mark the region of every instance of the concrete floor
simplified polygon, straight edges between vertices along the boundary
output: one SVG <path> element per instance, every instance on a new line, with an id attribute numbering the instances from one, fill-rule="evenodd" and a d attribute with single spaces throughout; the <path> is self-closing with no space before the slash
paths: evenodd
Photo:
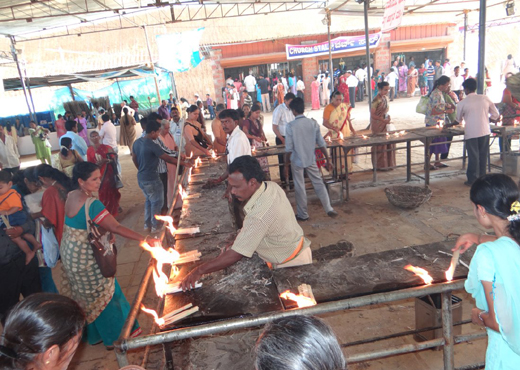
<path id="1" fill-rule="evenodd" d="M 401 248 L 407 246 L 435 242 L 467 232 L 484 232 L 474 218 L 468 195 L 470 190 L 462 184 L 465 180 L 460 161 L 450 162 L 450 168 L 432 173 L 431 187 L 434 193 L 430 201 L 415 210 L 404 210 L 396 208 L 389 204 L 384 193 L 385 183 L 403 183 L 405 179 L 404 168 L 383 174 L 376 184 L 371 183 L 372 172 L 361 173 L 352 175 L 351 201 L 334 206 L 341 216 L 332 220 L 327 217 L 312 190 L 308 192 L 310 220 L 301 224 L 314 249 L 344 240 L 352 241 L 355 255 Z M 341 343 L 414 328 L 414 301 L 408 300 L 322 316 L 334 327 Z M 251 347 L 257 335 L 257 331 L 247 331 L 232 335 L 198 339 L 198 344 L 185 343 L 174 352 L 184 351 L 181 369 L 216 369 L 220 368 L 241 369 L 233 359 L 240 358 L 249 358 Z M 149 254 L 145 252 L 135 243 L 118 238 L 119 255 L 117 277 L 127 298 L 131 302 L 149 259 Z M 121 205 L 125 210 L 118 220 L 126 226 L 141 232 L 143 223 L 142 214 L 143 197 L 136 181 L 136 171 L 126 151 L 121 157 L 125 187 L 122 191 Z M 349 366 L 349 369 L 442 369 L 442 351 L 424 351 L 417 353 Z M 114 354 L 101 346 L 81 345 L 69 369 L 75 370 L 118 369 Z M 424 126 L 424 117 L 414 112 L 419 98 L 397 99 L 391 103 L 390 113 L 398 130 Z M 456 346 L 456 366 L 484 360 L 485 341 Z M 352 114 L 355 130 L 361 130 L 367 126 L 369 115 L 367 102 L 357 104 Z M 414 342 L 410 336 L 377 344 L 348 348 L 345 353 L 364 351 L 377 346 L 381 347 Z M 146 364 L 147 369 L 163 369 L 162 351 L 160 347 L 152 348 Z M 465 292 L 455 292 L 463 301 L 463 317 L 468 318 L 473 302 Z M 270 142 L 275 143 L 271 125 L 271 113 L 265 115 L 265 131 Z M 130 352 L 130 363 L 141 364 L 145 355 L 145 351 Z M 154 309 L 158 301 L 150 288 L 143 304 Z M 151 329 L 150 317 L 140 314 L 139 319 L 144 333 L 149 333 Z M 356 165 L 356 170 L 370 168 L 370 159 L 360 159 Z M 460 156 L 462 145 L 457 143 L 450 152 L 452 156 Z M 309 116 L 316 118 L 321 123 L 322 110 L 308 112 Z M 422 161 L 422 147 L 414 151 L 414 161 Z M 471 325 L 465 325 L 464 332 L 479 330 Z M 186 354 L 185 349 L 196 349 L 197 353 Z M 403 163 L 403 156 L 398 154 L 398 165 Z M 272 169 L 272 177 L 277 178 L 277 170 Z M 294 206 L 294 196 L 291 192 L 289 198 Z M 270 163 L 276 163 L 276 158 L 270 158 Z"/>

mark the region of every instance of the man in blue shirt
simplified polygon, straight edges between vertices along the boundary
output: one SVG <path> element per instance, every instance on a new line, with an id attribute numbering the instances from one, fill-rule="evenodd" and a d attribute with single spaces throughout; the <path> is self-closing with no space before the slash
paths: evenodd
<path id="1" fill-rule="evenodd" d="M 60 139 L 60 146 L 61 144 L 61 139 L 67 137 L 71 139 L 72 145 L 71 149 L 76 150 L 85 162 L 87 159 L 87 153 L 88 147 L 84 139 L 77 134 L 78 130 L 77 125 L 77 121 L 69 120 L 65 122 L 65 127 L 67 131 Z"/>
<path id="2" fill-rule="evenodd" d="M 433 90 L 435 75 L 435 68 L 433 65 L 431 60 L 429 60 L 428 63 L 427 67 L 426 65 L 427 72 L 427 76 L 428 90 L 430 94 Z"/>
<path id="3" fill-rule="evenodd" d="M 300 221 L 306 221 L 309 217 L 307 210 L 307 197 L 305 187 L 304 170 L 307 174 L 307 176 L 311 181 L 312 185 L 328 216 L 335 217 L 339 214 L 332 208 L 327 190 L 317 166 L 315 154 L 315 148 L 317 144 L 326 159 L 326 163 L 325 167 L 330 171 L 332 170 L 332 164 L 330 163 L 325 141 L 322 137 L 318 123 L 314 120 L 303 116 L 305 104 L 302 98 L 296 98 L 288 105 L 295 117 L 295 120 L 290 122 L 286 127 L 285 148 L 285 178 L 288 178 L 289 161 L 291 164 L 297 207 L 296 218 Z"/>
<path id="4" fill-rule="evenodd" d="M 171 164 L 177 165 L 177 159 L 166 154 L 160 146 L 153 141 L 158 138 L 161 125 L 155 119 L 148 119 L 146 123 L 146 135 L 136 140 L 133 145 L 132 156 L 133 163 L 138 170 L 137 178 L 139 187 L 141 188 L 145 197 L 145 213 L 144 211 L 145 224 L 144 229 L 147 230 L 151 228 L 151 233 L 156 233 L 162 229 L 162 224 L 153 216 L 161 214 L 161 209 L 164 202 L 164 191 L 163 184 L 160 178 L 158 170 L 160 159 Z M 191 166 L 189 163 L 181 163 L 182 165 Z"/>

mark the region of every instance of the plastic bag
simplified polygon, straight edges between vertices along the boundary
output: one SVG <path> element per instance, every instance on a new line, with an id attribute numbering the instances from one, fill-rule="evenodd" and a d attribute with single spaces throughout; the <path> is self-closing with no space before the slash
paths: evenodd
<path id="1" fill-rule="evenodd" d="M 60 255 L 59 250 L 59 246 L 58 242 L 54 233 L 54 229 L 52 228 L 41 227 L 42 235 L 41 240 L 43 247 L 43 253 L 45 261 L 48 267 L 52 268 L 56 265 L 59 259 Z"/>
<path id="2" fill-rule="evenodd" d="M 427 96 L 422 96 L 419 101 L 419 102 L 416 107 L 416 112 L 422 114 L 426 115 L 428 102 L 429 102 L 429 97 Z"/>

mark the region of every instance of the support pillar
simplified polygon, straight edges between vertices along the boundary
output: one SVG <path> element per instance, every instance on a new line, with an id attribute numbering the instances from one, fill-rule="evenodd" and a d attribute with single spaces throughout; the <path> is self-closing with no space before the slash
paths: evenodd
<path id="1" fill-rule="evenodd" d="M 222 88 L 225 87 L 225 77 L 224 70 L 221 65 L 222 53 L 221 49 L 213 49 L 210 53 L 210 64 L 212 72 L 213 81 L 214 89 L 213 99 L 218 103 L 224 103 L 224 100 L 222 96 Z"/>
<path id="2" fill-rule="evenodd" d="M 304 100 L 306 104 L 312 104 L 312 88 L 311 84 L 314 80 L 314 75 L 317 75 L 319 70 L 319 63 L 317 57 L 310 58 L 304 58 L 302 61 L 302 75 L 303 81 L 305 85 L 304 96 Z"/>
<path id="3" fill-rule="evenodd" d="M 485 74 L 485 43 L 486 39 L 485 35 L 486 21 L 486 0 L 480 0 L 479 21 L 479 44 L 478 67 L 478 77 L 477 94 L 484 94 Z"/>
<path id="4" fill-rule="evenodd" d="M 375 51 L 374 64 L 374 73 L 377 69 L 388 75 L 391 64 L 390 36 L 390 33 L 383 33 L 379 46 Z"/>

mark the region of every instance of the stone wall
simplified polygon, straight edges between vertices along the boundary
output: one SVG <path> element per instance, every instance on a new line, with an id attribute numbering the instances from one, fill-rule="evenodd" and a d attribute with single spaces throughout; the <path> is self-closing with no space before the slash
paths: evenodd
<path id="1" fill-rule="evenodd" d="M 191 105 L 194 101 L 194 94 L 197 92 L 202 100 L 206 99 L 206 94 L 209 93 L 214 100 L 216 98 L 212 72 L 212 61 L 208 59 L 204 59 L 196 68 L 180 73 L 175 73 L 174 76 L 177 92 L 179 98 L 185 97 Z"/>
<path id="2" fill-rule="evenodd" d="M 378 48 L 375 53 L 374 70 L 380 69 L 380 72 L 388 73 L 391 65 L 391 52 L 389 47 L 390 37 L 390 33 L 383 33 L 383 36 L 381 40 Z"/>
<path id="3" fill-rule="evenodd" d="M 316 56 L 311 58 L 306 58 L 302 59 L 302 65 L 303 81 L 305 85 L 304 95 L 304 99 L 307 104 L 312 104 L 312 88 L 311 84 L 314 80 L 314 75 L 318 75 L 319 67 L 318 59 Z"/>

